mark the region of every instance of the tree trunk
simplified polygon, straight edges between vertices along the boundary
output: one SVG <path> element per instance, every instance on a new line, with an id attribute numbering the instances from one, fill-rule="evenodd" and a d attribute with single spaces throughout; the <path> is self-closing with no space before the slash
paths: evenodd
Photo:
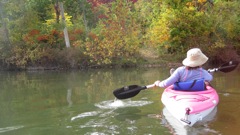
<path id="1" fill-rule="evenodd" d="M 55 11 L 56 15 L 56 22 L 59 23 L 60 21 L 59 17 L 60 19 L 60 11 L 59 6 L 59 2 L 60 1 L 56 0 L 56 2 L 54 6 Z"/>
<path id="2" fill-rule="evenodd" d="M 62 20 L 64 24 L 64 28 L 63 33 L 64 31 L 64 37 L 67 49 L 69 46 L 70 48 L 70 43 L 68 33 L 65 19 L 64 12 L 63 4 L 64 3 L 60 2 L 60 9 L 61 13 L 60 11 L 62 18 Z"/>
<path id="3" fill-rule="evenodd" d="M 83 18 L 85 29 L 86 33 L 85 31 L 87 37 L 88 34 L 88 25 L 86 17 L 86 14 L 85 3 L 83 0 L 81 3 L 81 0 L 79 0 L 81 8 L 82 8 L 83 14 Z"/>
<path id="4" fill-rule="evenodd" d="M 0 17 L 2 21 L 3 25 L 3 30 L 4 34 L 3 32 L 4 36 L 4 42 L 9 45 L 10 45 L 9 32 L 7 26 L 7 24 L 5 20 L 5 16 L 3 12 L 3 10 L 2 6 L 3 8 L 2 3 L 0 0 Z"/>

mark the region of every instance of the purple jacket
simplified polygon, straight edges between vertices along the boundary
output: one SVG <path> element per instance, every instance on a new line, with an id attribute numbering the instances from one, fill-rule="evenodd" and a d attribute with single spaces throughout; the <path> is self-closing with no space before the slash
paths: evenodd
<path id="1" fill-rule="evenodd" d="M 164 80 L 159 83 L 159 87 L 164 87 L 164 88 L 169 86 L 175 83 L 176 82 L 190 81 L 193 80 L 204 78 L 205 81 L 209 81 L 209 82 L 213 79 L 212 75 L 205 70 L 206 69 L 200 68 L 189 70 L 185 68 L 187 67 L 183 66 L 178 68 L 177 68 L 172 75 L 168 78 Z"/>

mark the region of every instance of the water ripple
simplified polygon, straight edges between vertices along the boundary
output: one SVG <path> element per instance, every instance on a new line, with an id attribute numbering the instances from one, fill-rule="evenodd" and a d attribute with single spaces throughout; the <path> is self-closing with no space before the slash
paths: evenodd
<path id="1" fill-rule="evenodd" d="M 105 101 L 98 103 L 97 103 L 94 105 L 102 109 L 113 109 L 117 108 L 130 107 L 138 107 L 147 105 L 153 103 L 152 101 L 145 101 L 141 100 L 139 101 L 123 100 L 125 101 L 119 100 L 107 100 L 109 101 Z"/>
<path id="2" fill-rule="evenodd" d="M 14 126 L 10 127 L 0 128 L 0 133 L 2 133 L 10 131 L 19 129 L 25 127 L 23 126 Z"/>
<path id="3" fill-rule="evenodd" d="M 99 114 L 101 112 L 97 111 L 94 111 L 90 112 L 85 112 L 71 118 L 71 122 L 72 121 L 79 118 L 83 118 L 91 116 L 95 116 Z"/>

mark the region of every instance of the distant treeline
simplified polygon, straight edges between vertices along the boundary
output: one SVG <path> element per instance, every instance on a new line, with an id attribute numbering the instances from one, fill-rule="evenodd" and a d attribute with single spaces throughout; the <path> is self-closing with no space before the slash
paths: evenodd
<path id="1" fill-rule="evenodd" d="M 198 47 L 202 49 L 210 59 L 210 62 L 215 63 L 223 62 L 231 60 L 239 60 L 240 50 L 240 4 L 239 0 L 144 0 L 46 0 L 42 1 L 36 0 L 0 0 L 0 57 L 1 61 L 0 65 L 2 69 L 25 69 L 30 67 L 55 68 L 82 68 L 108 66 L 122 66 L 135 65 L 141 61 L 140 50 L 150 48 L 155 49 L 159 56 L 169 54 L 181 54 L 185 55 L 187 50 L 194 47 Z"/>

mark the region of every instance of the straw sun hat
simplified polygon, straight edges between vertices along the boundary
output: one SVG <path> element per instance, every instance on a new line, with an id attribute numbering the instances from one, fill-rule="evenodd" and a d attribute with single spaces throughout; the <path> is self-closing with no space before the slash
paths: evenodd
<path id="1" fill-rule="evenodd" d="M 182 62 L 183 65 L 190 67 L 195 67 L 203 65 L 208 59 L 209 58 L 205 56 L 199 48 L 192 48 L 194 49 L 190 49 L 187 53 L 187 58 L 185 58 Z"/>

